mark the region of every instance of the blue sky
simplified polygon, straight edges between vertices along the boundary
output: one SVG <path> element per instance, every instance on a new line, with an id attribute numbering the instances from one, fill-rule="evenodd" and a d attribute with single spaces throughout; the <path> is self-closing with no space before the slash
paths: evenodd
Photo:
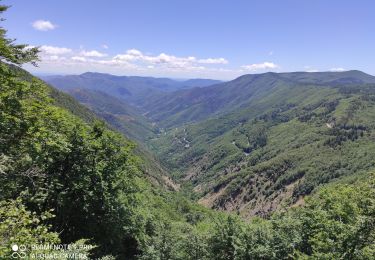
<path id="1" fill-rule="evenodd" d="M 187 78 L 199 77 L 223 79 L 231 79 L 243 74 L 271 71 L 281 72 L 288 71 L 320 71 L 357 69 L 375 75 L 375 1 L 297 0 L 249 1 L 199 0 L 147 0 L 121 1 L 112 0 L 104 1 L 89 0 L 40 1 L 3 0 L 2 3 L 13 6 L 4 15 L 7 20 L 2 25 L 8 29 L 10 37 L 17 38 L 18 42 L 42 47 L 40 68 L 26 67 L 34 73 L 76 74 L 88 71 L 106 72 L 121 75 L 143 75 L 160 77 Z"/>

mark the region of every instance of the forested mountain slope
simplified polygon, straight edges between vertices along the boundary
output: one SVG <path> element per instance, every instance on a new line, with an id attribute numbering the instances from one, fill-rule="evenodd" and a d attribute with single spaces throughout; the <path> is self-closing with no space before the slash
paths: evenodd
<path id="1" fill-rule="evenodd" d="M 237 215 L 213 211 L 198 205 L 187 199 L 183 193 L 169 191 L 161 185 L 151 185 L 147 171 L 157 171 L 150 161 L 148 168 L 142 167 L 142 161 L 149 161 L 140 150 L 135 150 L 133 142 L 110 129 L 91 112 L 77 103 L 74 99 L 50 87 L 18 67 L 26 63 L 36 63 L 39 49 L 17 44 L 13 40 L 7 39 L 5 30 L 0 27 L 0 259 L 24 258 L 37 259 L 55 258 L 64 259 L 160 259 L 188 260 L 281 259 L 371 259 L 375 252 L 375 176 L 368 171 L 363 179 L 350 179 L 344 184 L 333 184 L 323 188 L 306 200 L 306 205 L 286 210 L 286 208 L 266 218 L 253 218 L 246 222 Z M 248 138 L 249 147 L 245 147 L 248 156 L 259 147 L 266 147 L 268 140 L 254 128 Z M 357 132 L 344 128 L 349 134 L 326 143 L 333 147 L 351 141 L 368 134 L 367 128 L 359 127 Z M 372 86 L 360 89 L 355 88 L 353 93 L 347 88 L 341 93 L 350 106 L 351 99 L 365 99 L 364 93 L 369 93 L 367 102 L 372 102 Z M 295 106 L 287 106 L 286 108 L 257 119 L 252 125 L 262 121 L 266 128 L 279 124 L 277 120 L 267 125 L 267 120 L 285 118 Z M 307 122 L 313 118 L 319 120 L 324 109 L 312 106 L 302 121 L 319 125 L 319 121 Z M 351 120 L 361 121 L 362 117 L 353 112 Z M 338 119 L 347 106 L 336 110 Z M 0 5 L 0 14 L 9 8 Z M 333 105 L 327 105 L 329 115 L 332 111 Z M 362 115 L 367 118 L 368 114 L 365 106 Z M 294 100 L 297 106 L 308 101 L 300 101 Z M 329 98 L 336 93 L 324 92 Z M 117 109 L 122 105 L 117 104 L 113 109 Z M 358 109 L 349 107 L 351 112 Z M 342 121 L 336 120 L 335 125 Z"/>
<path id="2" fill-rule="evenodd" d="M 358 84 L 375 83 L 375 77 L 373 76 L 357 70 L 350 70 L 352 71 L 334 72 L 301 72 L 281 73 L 277 74 L 281 77 L 295 81 L 300 83 L 319 84 L 331 85 L 354 84 Z"/>
<path id="3" fill-rule="evenodd" d="M 151 148 L 165 165 L 174 172 L 176 178 L 192 184 L 193 190 L 199 194 L 200 203 L 211 207 L 241 212 L 245 215 L 266 215 L 282 206 L 303 203 L 303 197 L 310 193 L 322 184 L 348 176 L 358 176 L 374 168 L 375 144 L 374 140 L 375 128 L 375 84 L 365 84 L 373 81 L 373 77 L 357 71 L 338 73 L 316 73 L 265 74 L 257 76 L 245 76 L 230 82 L 201 89 L 190 90 L 179 103 L 189 102 L 189 106 L 179 114 L 190 113 L 191 107 L 205 108 L 209 106 L 213 109 L 197 114 L 207 116 L 220 110 L 216 115 L 192 124 L 172 121 L 178 125 L 148 142 Z M 238 89 L 250 94 L 234 95 Z M 160 123 L 170 124 L 172 116 Z M 187 98 L 191 93 L 195 93 L 195 99 Z M 336 83 L 347 81 L 349 77 L 351 83 Z M 224 97 L 228 98 L 227 102 L 222 101 Z M 320 84 L 304 83 L 308 81 Z M 248 84 L 242 81 L 247 78 Z M 189 119 L 186 115 L 180 117 Z M 206 95 L 208 88 L 210 92 Z M 213 107 L 218 99 L 217 105 Z"/>
<path id="4" fill-rule="evenodd" d="M 80 106 L 72 100 L 64 100 L 64 94 L 58 102 L 48 98 L 52 90 L 39 81 L 20 81 L 19 76 L 1 65 L 1 137 L 0 150 L 1 158 L 0 237 L 4 244 L 0 246 L 0 254 L 6 258 L 11 257 L 11 244 L 23 244 L 69 243 L 81 239 L 91 239 L 74 242 L 76 246 L 95 243 L 98 248 L 78 251 L 95 259 L 109 253 L 103 259 L 270 259 L 332 258 L 370 259 L 374 252 L 374 178 L 369 173 L 366 181 L 356 181 L 349 185 L 334 185 L 320 191 L 306 202 L 305 206 L 278 213 L 267 219 L 252 218 L 248 223 L 236 216 L 213 212 L 193 204 L 177 193 L 172 193 L 153 187 L 144 179 L 131 148 L 131 143 L 97 123 L 90 125 L 67 111 Z M 45 248 L 36 252 L 30 249 L 26 253 L 57 254 Z M 62 253 L 72 253 L 77 252 L 67 250 Z M 69 109 L 61 108 L 68 103 Z"/>
<path id="5" fill-rule="evenodd" d="M 270 95 L 281 88 L 308 85 L 308 84 L 317 86 L 321 85 L 330 86 L 353 84 L 360 84 L 375 83 L 375 77 L 366 74 L 358 71 L 349 71 L 345 72 L 333 72 L 311 73 L 302 72 L 288 73 L 271 73 L 245 75 L 231 81 L 202 88 L 196 88 L 169 93 L 161 97 L 154 99 L 150 99 L 143 107 L 150 119 L 158 123 L 162 127 L 172 127 L 186 123 L 199 121 L 220 114 L 225 113 L 246 107 L 257 101 Z"/>
<path id="6" fill-rule="evenodd" d="M 26 245 L 26 254 L 34 259 L 36 254 L 61 254 L 61 259 L 69 259 L 62 254 L 82 253 L 96 259 L 106 254 L 105 259 L 134 259 L 145 253 L 155 234 L 165 223 L 194 228 L 188 220 L 198 223 L 213 213 L 168 190 L 173 188 L 173 182 L 163 175 L 165 172 L 151 156 L 141 149 L 136 149 L 134 143 L 111 130 L 91 112 L 69 96 L 52 88 L 18 67 L 3 62 L 21 63 L 35 60 L 36 49 L 25 49 L 24 45 L 7 46 L 4 39 L 0 38 L 4 44 L 0 50 L 0 193 L 0 258 L 10 259 L 13 253 L 11 245 Z M 60 243 L 86 247 L 78 252 L 73 250 L 55 251 L 45 245 Z M 18 48 L 24 60 L 7 56 L 14 48 Z M 43 249 L 33 250 L 31 245 L 39 245 Z"/>
<path id="7" fill-rule="evenodd" d="M 82 104 L 94 111 L 99 117 L 104 119 L 118 130 L 124 133 L 127 137 L 141 142 L 153 136 L 157 131 L 150 121 L 142 115 L 141 111 L 134 107 L 129 105 L 117 98 L 98 90 L 80 89 L 70 89 L 66 91 Z"/>
<path id="8" fill-rule="evenodd" d="M 371 159 L 375 154 L 372 140 L 375 109 L 372 96 L 375 92 L 375 77 L 358 71 L 311 73 L 302 72 L 284 73 L 268 73 L 243 76 L 231 81 L 202 88 L 194 88 L 167 92 L 155 98 L 145 100 L 142 107 L 135 108 L 123 101 L 98 91 L 70 89 L 71 93 L 114 127 L 126 135 L 134 138 L 149 150 L 156 154 L 162 166 L 170 170 L 177 182 L 188 188 L 189 196 L 198 197 L 200 203 L 210 207 L 241 212 L 244 216 L 259 215 L 267 215 L 283 206 L 303 203 L 303 197 L 309 194 L 322 184 L 350 176 L 355 177 L 375 168 Z"/>

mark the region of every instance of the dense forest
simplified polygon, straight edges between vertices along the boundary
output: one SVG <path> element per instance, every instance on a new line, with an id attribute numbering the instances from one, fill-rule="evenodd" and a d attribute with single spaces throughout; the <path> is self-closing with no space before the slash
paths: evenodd
<path id="1" fill-rule="evenodd" d="M 151 159 L 136 148 L 136 143 L 121 135 L 69 96 L 53 88 L 20 68 L 25 63 L 38 64 L 38 49 L 21 44 L 7 38 L 5 28 L 0 28 L 0 259 L 27 258 L 42 259 L 49 254 L 59 253 L 60 259 L 161 259 L 371 259 L 375 254 L 375 174 L 367 173 L 365 177 L 327 185 L 305 198 L 301 205 L 293 207 L 283 207 L 275 213 L 262 217 L 243 218 L 234 212 L 230 213 L 208 209 L 189 199 L 184 190 L 179 191 L 165 188 L 161 183 L 152 181 L 152 166 L 146 169 L 145 165 L 152 165 Z M 266 145 L 260 122 L 249 140 L 249 145 L 238 142 L 239 148 L 246 152 Z M 334 146 L 345 139 L 356 139 L 356 134 L 361 135 L 361 129 L 349 130 L 343 128 L 342 133 L 332 133 L 332 137 L 325 145 Z M 58 250 L 40 245 L 52 245 L 67 244 L 71 246 Z M 7 6 L 0 6 L 0 12 L 7 11 Z M 301 120 L 307 120 L 308 112 Z M 237 134 L 242 134 L 239 127 Z"/>

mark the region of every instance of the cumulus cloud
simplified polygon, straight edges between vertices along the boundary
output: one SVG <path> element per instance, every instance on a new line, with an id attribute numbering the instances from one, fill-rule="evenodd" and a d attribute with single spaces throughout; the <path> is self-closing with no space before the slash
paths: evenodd
<path id="1" fill-rule="evenodd" d="M 207 64 L 226 64 L 229 62 L 226 59 L 222 58 L 209 58 L 207 59 L 202 59 L 198 60 L 198 63 Z"/>
<path id="2" fill-rule="evenodd" d="M 335 72 L 342 72 L 347 70 L 345 69 L 340 67 L 338 68 L 332 68 L 328 71 Z"/>
<path id="3" fill-rule="evenodd" d="M 112 55 L 107 54 L 97 50 L 85 50 L 82 45 L 76 49 L 72 49 L 65 47 L 44 45 L 40 47 L 41 52 L 40 55 L 41 60 L 39 63 L 40 68 L 50 72 L 59 73 L 68 71 L 75 73 L 78 71 L 96 71 L 121 74 L 129 73 L 134 75 L 138 73 L 146 75 L 152 71 L 153 75 L 171 75 L 183 77 L 190 75 L 195 75 L 195 77 L 209 77 L 218 73 L 221 77 L 225 74 L 239 74 L 244 72 L 238 69 L 229 69 L 223 66 L 229 63 L 225 58 L 219 57 L 211 57 L 179 56 L 172 55 L 165 53 L 156 54 L 156 55 L 145 53 L 137 49 L 129 49 L 123 53 Z"/>
<path id="4" fill-rule="evenodd" d="M 40 31 L 46 31 L 53 30 L 57 28 L 57 25 L 56 25 L 51 22 L 47 20 L 37 20 L 32 23 L 33 28 Z"/>
<path id="5" fill-rule="evenodd" d="M 139 51 L 135 49 L 129 49 L 131 50 L 127 50 L 125 54 L 119 54 L 114 56 L 113 58 L 114 60 L 129 61 L 133 61 L 142 60 L 146 59 L 146 56 L 143 55 L 142 52 Z"/>
<path id="6" fill-rule="evenodd" d="M 142 52 L 136 49 L 131 49 L 127 51 L 127 54 L 134 56 L 143 56 Z"/>
<path id="7" fill-rule="evenodd" d="M 88 60 L 84 57 L 76 56 L 74 56 L 70 58 L 72 59 L 70 60 L 82 62 L 86 62 Z"/>
<path id="8" fill-rule="evenodd" d="M 50 60 L 58 60 L 61 58 L 57 55 L 51 55 L 53 56 L 49 56 Z"/>
<path id="9" fill-rule="evenodd" d="M 229 62 L 223 58 L 215 58 L 199 59 L 193 56 L 183 57 L 179 57 L 171 55 L 165 53 L 161 53 L 158 55 L 146 55 L 140 51 L 136 49 L 131 49 L 122 54 L 118 54 L 112 59 L 117 60 L 131 62 L 135 62 L 144 63 L 148 66 L 162 66 L 177 69 L 188 69 L 201 70 L 205 68 L 199 64 L 208 64 L 212 65 L 217 64 L 226 64 Z"/>
<path id="10" fill-rule="evenodd" d="M 253 64 L 241 66 L 241 68 L 246 69 L 244 70 L 254 71 L 270 69 L 275 69 L 280 67 L 272 62 L 262 62 L 264 63 Z"/>
<path id="11" fill-rule="evenodd" d="M 44 45 L 39 48 L 42 52 L 43 53 L 50 55 L 60 55 L 67 54 L 72 52 L 72 49 L 67 48 L 63 47 L 58 47 L 52 46 Z"/>
<path id="12" fill-rule="evenodd" d="M 99 52 L 99 51 L 94 50 L 88 51 L 84 51 L 84 50 L 80 52 L 80 55 L 87 57 L 98 57 L 98 58 L 107 56 L 107 54 Z"/>

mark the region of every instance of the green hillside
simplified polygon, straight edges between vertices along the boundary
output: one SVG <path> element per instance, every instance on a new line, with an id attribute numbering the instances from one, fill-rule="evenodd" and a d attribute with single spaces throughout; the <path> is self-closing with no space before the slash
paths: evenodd
<path id="1" fill-rule="evenodd" d="M 167 114 L 162 129 L 155 131 L 149 127 L 149 120 L 138 114 L 139 110 L 113 97 L 95 90 L 75 90 L 74 95 L 91 109 L 86 108 L 72 97 L 57 90 L 22 69 L 23 64 L 37 65 L 39 49 L 18 43 L 6 37 L 6 30 L 0 26 L 0 259 L 111 259 L 170 260 L 324 259 L 372 259 L 375 253 L 375 178 L 372 161 L 374 150 L 373 141 L 375 93 L 373 85 L 350 79 L 335 78 L 331 85 L 295 82 L 289 85 L 290 79 L 282 79 L 269 86 L 265 84 L 280 76 L 246 76 L 235 81 L 234 88 L 241 90 L 250 89 L 248 99 L 227 93 L 232 109 L 225 106 L 221 109 L 214 101 L 222 96 L 201 95 L 202 87 L 175 93 L 197 93 L 197 109 L 204 109 L 209 101 L 215 104 L 203 117 L 177 118 L 171 119 Z M 252 218 L 244 218 L 237 214 L 203 207 L 189 198 L 200 197 L 200 203 L 212 207 L 241 213 Z M 147 140 L 139 146 L 124 135 L 134 136 L 138 141 Z M 207 88 L 231 88 L 231 82 Z M 244 81 L 249 77 L 257 83 L 253 86 Z M 321 187 L 317 186 L 335 179 L 340 180 Z M 165 167 L 171 172 L 178 183 L 171 179 Z M 96 116 L 100 116 L 113 125 L 109 126 Z M 0 5 L 0 14 L 9 8 Z M 114 115 L 115 120 L 109 120 L 106 114 Z M 125 118 L 135 119 L 131 125 Z M 335 84 L 350 81 L 349 85 Z M 141 138 L 148 133 L 151 138 Z M 143 132 L 132 132 L 136 128 Z M 157 156 L 147 150 L 152 149 Z M 202 120 L 193 124 L 188 122 Z"/>
<path id="2" fill-rule="evenodd" d="M 95 90 L 81 89 L 72 89 L 67 92 L 75 98 L 74 104 L 66 104 L 67 102 L 61 102 L 61 100 L 70 100 L 72 97 L 57 90 L 52 88 L 52 96 L 56 97 L 56 93 L 58 93 L 64 97 L 56 100 L 61 103 L 63 103 L 69 108 L 74 107 L 73 111 L 80 111 L 84 106 L 77 104 L 77 101 L 89 108 L 94 112 L 97 117 L 105 121 L 111 129 L 121 132 L 128 138 L 138 143 L 134 149 L 134 153 L 143 159 L 141 165 L 142 169 L 147 175 L 152 182 L 170 189 L 178 189 L 178 185 L 171 180 L 167 171 L 154 156 L 143 145 L 146 140 L 152 138 L 158 130 L 135 108 L 126 104 L 122 101 L 103 92 Z M 82 118 L 87 118 L 86 114 L 81 113 L 77 115 Z"/>
<path id="3" fill-rule="evenodd" d="M 145 114 L 149 121 L 154 121 L 154 131 L 144 139 L 138 138 L 149 149 L 156 154 L 162 167 L 170 170 L 176 183 L 171 186 L 180 190 L 180 194 L 192 198 L 207 207 L 238 213 L 246 219 L 256 215 L 261 217 L 296 222 L 308 204 L 307 195 L 318 192 L 322 185 L 334 182 L 350 183 L 357 180 L 363 182 L 375 167 L 372 161 L 375 151 L 373 143 L 375 87 L 372 76 L 356 71 L 339 73 L 294 73 L 247 75 L 233 81 L 203 88 L 196 88 L 167 93 L 160 100 L 154 99 L 148 103 L 155 109 Z M 184 258 L 180 255 L 186 245 L 185 235 L 180 234 L 181 227 L 168 227 L 167 232 L 162 234 L 172 240 L 179 233 L 181 244 L 169 248 L 176 259 Z M 94 111 L 116 103 L 108 97 L 96 100 L 89 105 Z M 133 111 L 139 115 L 142 113 L 121 101 L 116 108 L 111 107 L 110 113 Z M 282 254 L 295 254 L 292 258 L 298 258 L 305 254 L 314 255 L 309 250 L 292 248 L 289 253 L 283 252 L 274 259 L 283 258 Z M 203 226 L 198 225 L 197 235 L 211 237 L 204 232 L 214 232 L 215 227 L 208 221 Z M 301 210 L 289 220 L 283 215 L 273 212 L 302 206 Z M 222 223 L 218 227 L 232 223 L 241 226 L 242 220 L 224 219 L 220 216 L 219 221 L 230 222 L 226 224 Z M 146 247 L 145 255 L 149 255 L 147 259 L 155 259 L 155 252 Z M 212 259 L 220 259 L 210 253 L 212 249 L 209 245 L 205 254 Z M 107 120 L 114 127 L 127 134 L 126 130 Z M 153 243 L 159 244 L 163 238 L 152 238 Z M 256 222 L 245 228 L 256 228 L 260 224 Z M 265 250 L 275 253 L 276 248 Z M 243 233 L 238 239 L 243 242 Z M 203 243 L 204 238 L 200 238 L 199 243 Z M 248 254 L 257 255 L 257 251 Z M 282 232 L 277 228 L 276 234 Z M 147 106 L 139 108 L 147 110 Z"/>
<path id="4" fill-rule="evenodd" d="M 286 205 L 290 206 L 303 203 L 303 198 L 324 184 L 344 178 L 361 176 L 375 167 L 371 159 L 374 154 L 374 148 L 372 144 L 373 126 L 373 99 L 375 77 L 358 71 L 311 73 L 302 72 L 284 73 L 268 73 L 243 76 L 231 81 L 202 88 L 193 88 L 167 92 L 156 98 L 148 99 L 140 108 L 134 108 L 123 100 L 91 91 L 82 90 L 70 92 L 114 127 L 126 135 L 137 140 L 145 150 L 150 150 L 160 161 L 161 168 L 167 168 L 186 196 L 198 199 L 199 203 L 209 207 L 239 212 L 245 216 L 260 215 L 265 216 Z M 135 118 L 131 123 L 120 118 L 121 114 Z"/>
<path id="5" fill-rule="evenodd" d="M 143 141 L 155 135 L 156 130 L 148 120 L 146 117 L 142 116 L 141 112 L 135 108 L 116 98 L 98 90 L 78 89 L 73 89 L 66 91 L 82 104 L 89 108 L 93 111 L 101 118 L 133 140 Z"/>
<path id="6" fill-rule="evenodd" d="M 335 72 L 313 73 L 300 72 L 292 73 L 270 73 L 246 75 L 240 77 L 232 81 L 203 88 L 196 88 L 169 93 L 159 98 L 149 100 L 142 108 L 147 111 L 147 116 L 152 120 L 158 123 L 162 127 L 172 127 L 186 123 L 200 121 L 216 115 L 233 111 L 252 105 L 252 101 L 257 101 L 266 97 L 276 91 L 280 91 L 281 88 L 303 86 L 308 84 L 319 86 L 337 86 L 342 81 L 341 85 L 375 83 L 375 77 L 366 74 L 358 71 L 349 71 L 345 72 Z M 271 104 L 264 104 L 270 108 Z"/>
<path id="7" fill-rule="evenodd" d="M 35 60 L 37 49 L 25 49 L 25 45 L 13 45 L 2 36 L 0 52 L 0 123 L 0 256 L 3 260 L 12 258 L 12 244 L 26 245 L 26 254 L 31 257 L 36 254 L 66 254 L 79 253 L 88 254 L 94 259 L 107 255 L 104 259 L 133 259 L 144 252 L 148 242 L 155 236 L 155 230 L 165 223 L 195 228 L 189 223 L 198 223 L 212 214 L 209 210 L 193 204 L 183 197 L 169 191 L 174 188 L 167 176 L 161 175 L 164 171 L 153 158 L 132 142 L 111 130 L 91 112 L 69 96 L 52 88 L 18 67 L 4 62 L 11 62 L 16 65 Z M 84 248 L 78 252 L 73 250 L 57 251 L 43 247 L 39 250 L 31 249 L 32 245 L 62 244 L 62 243 Z M 12 55 L 17 50 L 17 56 Z"/>
<path id="8" fill-rule="evenodd" d="M 302 198 L 324 183 L 330 182 L 346 176 L 359 176 L 374 168 L 375 144 L 374 146 L 375 85 L 368 84 L 354 85 L 315 85 L 292 82 L 288 84 L 283 81 L 271 87 L 266 86 L 261 90 L 267 93 L 258 94 L 256 99 L 248 98 L 246 108 L 239 108 L 193 124 L 186 124 L 169 130 L 149 142 L 151 148 L 174 173 L 175 178 L 181 181 L 190 183 L 200 199 L 200 203 L 211 207 L 240 212 L 245 215 L 266 215 L 283 206 L 301 202 Z M 228 89 L 236 89 L 238 85 L 236 80 L 225 85 Z M 238 94 L 237 103 L 242 96 Z"/>

